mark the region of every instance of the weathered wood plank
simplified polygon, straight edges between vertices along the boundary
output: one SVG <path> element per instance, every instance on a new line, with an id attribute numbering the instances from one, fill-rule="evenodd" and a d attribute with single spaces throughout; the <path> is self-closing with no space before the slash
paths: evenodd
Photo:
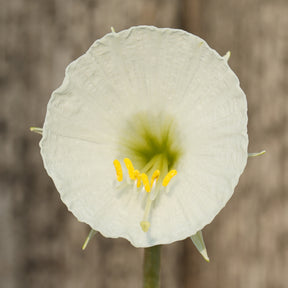
<path id="1" fill-rule="evenodd" d="M 0 86 L 1 91 L 0 120 L 0 190 L 1 235 L 0 240 L 0 286 L 11 288 L 22 287 L 141 287 L 141 265 L 142 251 L 134 248 L 125 240 L 106 239 L 99 235 L 94 239 L 85 252 L 80 250 L 89 228 L 79 222 L 65 208 L 43 167 L 37 144 L 39 139 L 38 135 L 31 135 L 27 128 L 32 125 L 42 125 L 50 94 L 62 81 L 67 64 L 85 52 L 92 42 L 109 31 L 112 25 L 117 30 L 140 24 L 150 24 L 158 26 L 181 27 L 206 39 L 209 44 L 223 54 L 230 49 L 232 53 L 230 64 L 240 78 L 242 86 L 247 95 L 249 108 L 250 151 L 258 151 L 264 148 L 269 152 L 261 158 L 250 160 L 234 196 L 224 210 L 204 232 L 211 263 L 204 262 L 190 241 L 176 243 L 163 248 L 162 264 L 162 287 L 254 287 L 286 287 L 288 258 L 287 248 L 288 206 L 287 116 L 288 35 L 288 3 L 284 0 L 229 1 L 171 0 L 162 1 L 150 0 L 123 1 L 119 0 L 83 1 L 62 0 L 58 1 L 15 0 L 1 3 L 0 20 L 1 45 Z"/>
<path id="2" fill-rule="evenodd" d="M 0 139 L 1 143 L 0 164 L 1 213 L 0 268 L 0 286 L 10 288 L 23 287 L 78 287 L 141 287 L 142 267 L 142 250 L 133 248 L 126 240 L 105 239 L 100 234 L 94 239 L 85 252 L 81 252 L 81 247 L 89 230 L 87 226 L 78 222 L 60 200 L 56 189 L 44 170 L 38 147 L 39 135 L 34 135 L 29 132 L 29 125 L 42 126 L 46 110 L 46 106 L 52 91 L 59 86 L 63 79 L 65 67 L 73 60 L 85 52 L 94 41 L 110 31 L 110 27 L 114 26 L 117 31 L 138 24 L 153 24 L 159 26 L 177 26 L 178 16 L 176 12 L 178 4 L 177 0 L 165 1 L 124 1 L 118 0 L 102 1 L 82 1 L 62 0 L 58 1 L 14 0 L 1 3 L 0 26 L 1 36 L 0 47 L 1 51 L 0 80 L 1 89 L 0 122 Z M 168 269 L 176 263 L 177 243 L 167 253 L 169 260 Z M 165 287 L 173 287 L 169 283 L 175 283 L 173 274 L 164 278 Z M 166 276 L 165 267 L 162 272 Z"/>
<path id="3" fill-rule="evenodd" d="M 288 1 L 215 1 L 201 1 L 199 35 L 206 39 L 209 44 L 224 55 L 228 49 L 233 53 L 229 62 L 240 79 L 241 85 L 247 96 L 249 109 L 249 121 L 250 151 L 267 150 L 267 154 L 257 159 L 250 159 L 234 195 L 227 206 L 205 230 L 205 236 L 211 259 L 210 265 L 201 262 L 190 245 L 186 243 L 187 258 L 186 274 L 188 278 L 186 287 L 243 287 L 247 288 L 264 287 L 276 287 L 283 288 L 287 286 L 288 276 L 286 272 L 288 265 L 287 235 L 288 219 L 287 168 L 288 126 L 287 117 L 288 113 L 287 80 L 288 63 L 287 59 L 288 51 Z"/>

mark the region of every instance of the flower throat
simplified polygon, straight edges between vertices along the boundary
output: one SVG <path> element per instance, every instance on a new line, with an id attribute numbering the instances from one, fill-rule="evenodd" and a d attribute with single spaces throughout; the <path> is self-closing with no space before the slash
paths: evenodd
<path id="1" fill-rule="evenodd" d="M 127 170 L 127 177 L 123 179 L 123 171 L 119 160 L 115 159 L 113 163 L 115 168 L 117 180 L 122 182 L 121 189 L 130 190 L 132 187 L 133 193 L 141 194 L 144 198 L 146 202 L 143 220 L 139 223 L 142 229 L 146 233 L 150 226 L 150 222 L 148 221 L 149 215 L 153 202 L 163 189 L 165 190 L 172 178 L 177 175 L 176 167 L 183 151 L 179 146 L 179 134 L 175 122 L 171 116 L 162 114 L 153 115 L 150 113 L 141 112 L 133 116 L 128 122 L 122 132 L 120 140 L 119 150 L 124 157 L 123 161 Z"/>
<path id="2" fill-rule="evenodd" d="M 122 132 L 123 137 L 120 138 L 120 149 L 121 154 L 130 159 L 131 159 L 138 169 L 149 175 L 157 169 L 161 171 L 166 172 L 176 168 L 182 153 L 182 150 L 180 146 L 179 135 L 175 121 L 170 115 L 162 113 L 156 114 L 145 112 L 141 112 L 136 114 L 128 120 L 126 125 Z"/>

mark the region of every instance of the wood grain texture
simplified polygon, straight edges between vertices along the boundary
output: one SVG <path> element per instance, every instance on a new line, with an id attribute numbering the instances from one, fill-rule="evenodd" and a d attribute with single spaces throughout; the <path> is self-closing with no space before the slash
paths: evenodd
<path id="1" fill-rule="evenodd" d="M 229 63 L 240 79 L 241 85 L 247 96 L 248 103 L 250 151 L 260 151 L 266 148 L 267 154 L 257 159 L 249 159 L 248 164 L 234 195 L 226 207 L 216 218 L 214 222 L 205 229 L 204 233 L 211 259 L 210 265 L 200 261 L 190 244 L 185 242 L 186 260 L 186 287 L 232 287 L 236 288 L 275 287 L 282 288 L 287 287 L 288 279 L 287 269 L 288 265 L 288 179 L 287 175 L 288 156 L 287 152 L 288 144 L 288 81 L 287 77 L 288 63 L 287 59 L 288 51 L 288 1 L 218 1 L 208 0 L 201 2 L 199 35 L 206 39 L 208 43 L 223 55 L 230 49 L 232 53 Z"/>
<path id="2" fill-rule="evenodd" d="M 60 200 L 56 189 L 44 170 L 38 147 L 39 136 L 29 133 L 28 126 L 42 126 L 51 92 L 63 81 L 65 67 L 74 59 L 82 55 L 93 42 L 108 32 L 112 25 L 118 31 L 133 25 L 144 24 L 182 28 L 195 33 L 206 39 L 211 46 L 224 55 L 228 49 L 233 53 L 229 62 L 241 81 L 241 86 L 248 96 L 250 151 L 268 150 L 267 154 L 257 159 L 250 159 L 234 195 L 226 207 L 204 231 L 211 264 L 203 261 L 190 241 L 181 241 L 162 248 L 162 288 L 187 287 L 284 288 L 288 282 L 287 268 L 288 264 L 288 163 L 287 159 L 288 133 L 287 119 L 288 111 L 288 31 L 288 2 L 277 0 L 232 1 L 196 0 L 107 0 L 91 1 L 55 0 L 48 1 L 26 0 L 1 1 L 0 18 L 0 100 L 0 220 L 1 226 L 0 249 L 0 287 L 16 288 L 53 287 L 99 287 L 136 288 L 141 286 L 143 250 L 132 247 L 126 240 L 105 238 L 98 234 L 85 251 L 81 252 L 81 246 L 89 230 L 87 226 L 78 222 Z"/>
<path id="3" fill-rule="evenodd" d="M 137 24 L 153 24 L 159 26 L 177 26 L 177 1 L 123 1 L 119 0 L 101 1 L 74 1 L 70 0 L 48 1 L 27 0 L 27 1 L 14 0 L 1 3 L 0 15 L 1 47 L 0 82 L 1 88 L 0 123 L 1 151 L 0 155 L 1 223 L 0 252 L 0 286 L 5 288 L 28 287 L 67 287 L 71 288 L 88 287 L 141 287 L 143 250 L 134 248 L 125 240 L 106 239 L 99 235 L 93 239 L 86 251 L 82 252 L 81 247 L 89 230 L 87 226 L 78 222 L 62 203 L 54 186 L 43 167 L 38 145 L 40 137 L 29 132 L 29 126 L 43 126 L 47 103 L 53 90 L 59 86 L 63 79 L 65 67 L 73 60 L 85 52 L 94 41 L 109 32 L 112 25 L 117 31 Z M 164 254 L 172 256 L 167 267 L 174 264 L 179 245 L 175 244 Z M 162 280 L 166 287 L 174 287 L 168 284 L 170 277 L 173 284 L 172 273 Z M 164 267 L 162 274 L 167 274 Z"/>

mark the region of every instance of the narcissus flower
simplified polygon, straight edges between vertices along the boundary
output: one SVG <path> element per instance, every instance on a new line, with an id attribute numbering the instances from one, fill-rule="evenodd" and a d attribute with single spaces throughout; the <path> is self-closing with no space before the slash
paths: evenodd
<path id="1" fill-rule="evenodd" d="M 228 54 L 222 57 L 203 40 L 196 36 L 180 30 L 138 26 L 117 33 L 113 31 L 94 43 L 86 53 L 68 66 L 63 83 L 53 94 L 49 103 L 40 145 L 45 168 L 54 181 L 63 201 L 76 217 L 107 237 L 124 237 L 137 247 L 147 247 L 159 244 L 165 244 L 190 237 L 210 223 L 231 197 L 246 164 L 248 155 L 247 116 L 246 98 L 239 85 L 238 79 L 227 64 Z"/>

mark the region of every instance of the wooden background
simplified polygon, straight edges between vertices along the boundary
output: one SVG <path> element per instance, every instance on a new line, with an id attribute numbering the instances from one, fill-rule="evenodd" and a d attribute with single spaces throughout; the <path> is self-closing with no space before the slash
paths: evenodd
<path id="1" fill-rule="evenodd" d="M 81 246 L 89 230 L 87 226 L 78 222 L 66 209 L 43 167 L 38 145 L 40 136 L 28 132 L 29 125 L 42 126 L 50 94 L 62 81 L 67 64 L 84 53 L 94 41 L 110 31 L 110 26 L 114 26 L 117 31 L 137 24 L 152 24 L 157 26 L 181 28 L 199 35 L 221 54 L 231 51 L 232 56 L 229 62 L 241 81 L 241 85 L 247 96 L 249 108 L 249 122 L 250 152 L 266 149 L 269 153 L 257 159 L 250 159 L 234 195 L 225 208 L 204 231 L 206 242 L 211 260 L 209 264 L 202 260 L 189 240 L 179 242 L 164 247 L 162 257 L 162 287 L 232 288 L 285 288 L 288 284 L 288 122 L 288 0 L 97 0 L 24 0 L 0 1 L 0 58 L 0 230 L 0 287 L 9 288 L 64 287 L 141 288 L 141 265 L 143 250 L 132 247 L 126 240 L 106 239 L 99 235 L 94 239 L 85 252 L 81 252 Z"/>

